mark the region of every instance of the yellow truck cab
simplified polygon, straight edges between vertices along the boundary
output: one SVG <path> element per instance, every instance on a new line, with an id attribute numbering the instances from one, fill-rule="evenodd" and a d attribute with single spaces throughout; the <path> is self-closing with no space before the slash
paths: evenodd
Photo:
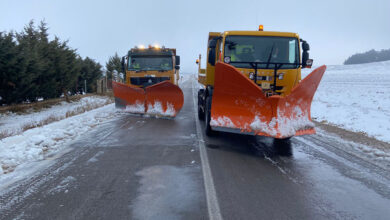
<path id="1" fill-rule="evenodd" d="M 258 31 L 226 31 L 221 33 L 217 32 L 210 32 L 207 55 L 207 65 L 204 76 L 200 73 L 199 81 L 206 86 L 214 86 L 215 63 L 218 61 L 232 65 L 262 88 L 268 97 L 275 94 L 283 96 L 288 95 L 293 87 L 298 84 L 301 79 L 301 68 L 309 67 L 313 64 L 308 54 L 309 46 L 307 42 L 299 38 L 298 34 L 286 32 L 262 31 L 261 29 Z M 300 44 L 301 42 L 303 51 L 301 63 L 301 48 Z"/>
<path id="2" fill-rule="evenodd" d="M 168 80 L 173 84 L 177 85 L 179 78 L 180 61 L 180 57 L 176 55 L 176 49 L 172 48 L 159 47 L 155 46 L 149 46 L 148 48 L 140 47 L 136 47 L 129 50 L 128 55 L 122 58 L 122 65 L 125 70 L 126 74 L 125 80 L 126 84 L 135 86 L 140 87 L 146 87 L 161 82 Z"/>

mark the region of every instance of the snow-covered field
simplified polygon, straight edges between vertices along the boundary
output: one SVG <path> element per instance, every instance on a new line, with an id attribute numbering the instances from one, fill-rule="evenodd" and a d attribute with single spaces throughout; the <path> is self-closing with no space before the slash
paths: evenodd
<path id="1" fill-rule="evenodd" d="M 390 142 L 390 61 L 355 65 L 332 65 L 328 66 L 323 78 L 313 100 L 311 111 L 312 118 L 318 121 L 332 124 L 345 129 L 357 132 L 362 132 L 381 141 Z M 304 69 L 302 78 L 313 70 Z"/>
<path id="2" fill-rule="evenodd" d="M 113 117 L 115 112 L 114 104 L 107 105 L 109 98 L 95 97 L 86 97 L 77 102 L 69 103 L 63 103 L 41 111 L 28 114 L 18 115 L 10 114 L 2 115 L 0 129 L 13 129 L 19 133 L 12 136 L 4 138 L 0 141 L 0 176 L 5 173 L 13 171 L 18 165 L 25 163 L 43 159 L 46 154 L 55 152 L 64 148 L 73 140 L 100 123 Z M 53 115 L 58 116 L 59 121 L 54 122 L 41 126 L 27 130 L 23 132 L 22 127 L 28 123 L 38 123 Z M 88 111 L 84 113 L 69 117 L 69 114 L 75 114 L 79 111 L 83 111 L 92 107 L 97 109 Z M 104 107 L 97 108 L 99 105 Z"/>

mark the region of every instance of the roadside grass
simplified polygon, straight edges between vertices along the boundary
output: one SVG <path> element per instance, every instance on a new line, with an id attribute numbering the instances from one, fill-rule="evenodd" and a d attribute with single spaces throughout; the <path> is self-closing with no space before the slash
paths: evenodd
<path id="1" fill-rule="evenodd" d="M 87 102 L 82 106 L 80 106 L 75 109 L 67 111 L 65 114 L 56 116 L 52 114 L 46 117 L 39 121 L 35 122 L 26 123 L 22 125 L 20 130 L 16 131 L 6 130 L 0 131 L 0 140 L 8 137 L 20 134 L 25 131 L 35 128 L 44 126 L 54 122 L 58 121 L 74 116 L 78 115 L 97 108 L 113 103 L 113 99 L 111 98 L 102 103 Z M 12 107 L 13 112 L 17 112 L 21 114 L 22 112 L 25 113 L 31 112 L 31 107 L 36 112 L 44 108 L 48 108 L 61 102 L 65 100 L 61 99 L 57 99 L 55 100 L 48 100 L 44 103 L 33 103 L 33 106 L 28 106 L 31 104 L 25 105 L 19 105 Z M 79 101 L 83 97 L 87 96 L 80 96 L 72 98 L 72 102 Z M 10 109 L 7 111 L 11 111 Z"/>
<path id="2" fill-rule="evenodd" d="M 12 132 L 11 132 L 7 130 L 2 130 L 4 131 L 0 131 L 0 140 L 6 137 L 12 136 Z"/>
<path id="3" fill-rule="evenodd" d="M 56 98 L 54 99 L 49 99 L 47 100 L 30 103 L 15 104 L 6 106 L 0 106 L 0 115 L 1 113 L 12 112 L 18 114 L 22 114 L 27 113 L 32 111 L 36 112 L 40 111 L 45 108 L 49 108 L 62 102 L 65 101 L 65 98 Z M 70 101 L 72 102 L 79 101 L 81 98 L 91 96 L 94 94 L 88 94 L 84 95 L 79 95 L 69 96 Z"/>

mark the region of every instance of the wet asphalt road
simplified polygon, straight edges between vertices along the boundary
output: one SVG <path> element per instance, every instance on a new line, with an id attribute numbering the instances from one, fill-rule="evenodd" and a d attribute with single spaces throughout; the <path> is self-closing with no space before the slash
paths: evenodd
<path id="1" fill-rule="evenodd" d="M 116 118 L 99 126 L 72 144 L 68 152 L 55 158 L 49 158 L 52 162 L 34 175 L 11 186 L 4 192 L 0 194 L 0 219 L 204 219 L 221 217 L 225 219 L 390 219 L 390 172 L 339 149 L 342 144 L 329 139 L 322 135 L 316 135 L 293 138 L 290 145 L 273 146 L 272 140 L 266 138 L 220 133 L 212 137 L 206 137 L 204 133 L 200 135 L 196 125 L 192 86 L 191 82 L 185 82 L 183 90 L 185 97 L 184 107 L 175 120 L 171 120 L 139 117 L 119 112 Z M 201 158 L 202 148 L 205 152 L 208 162 Z M 210 214 L 209 205 L 219 208 Z M 211 176 L 203 174 L 209 169 Z M 204 183 L 209 182 L 210 177 L 212 186 Z"/>

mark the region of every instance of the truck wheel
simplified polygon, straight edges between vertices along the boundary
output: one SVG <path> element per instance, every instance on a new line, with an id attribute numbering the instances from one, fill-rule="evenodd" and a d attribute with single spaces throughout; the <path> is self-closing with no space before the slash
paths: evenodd
<path id="1" fill-rule="evenodd" d="M 208 95 L 206 99 L 205 110 L 205 132 L 207 136 L 211 136 L 216 132 L 213 132 L 210 126 L 211 114 L 211 97 L 209 96 Z"/>
<path id="2" fill-rule="evenodd" d="M 201 93 L 205 92 L 203 90 L 199 90 L 198 93 L 198 118 L 199 120 L 203 120 L 205 119 L 205 115 L 204 106 L 205 105 L 203 101 L 202 96 L 203 94 Z M 202 108 L 203 106 L 203 110 Z"/>
<path id="3" fill-rule="evenodd" d="M 289 138 L 279 139 L 274 138 L 273 145 L 275 153 L 280 156 L 292 156 L 292 152 L 291 137 L 287 137 Z"/>
<path id="4" fill-rule="evenodd" d="M 203 121 L 205 118 L 205 111 L 204 113 L 198 104 L 198 119 Z"/>

